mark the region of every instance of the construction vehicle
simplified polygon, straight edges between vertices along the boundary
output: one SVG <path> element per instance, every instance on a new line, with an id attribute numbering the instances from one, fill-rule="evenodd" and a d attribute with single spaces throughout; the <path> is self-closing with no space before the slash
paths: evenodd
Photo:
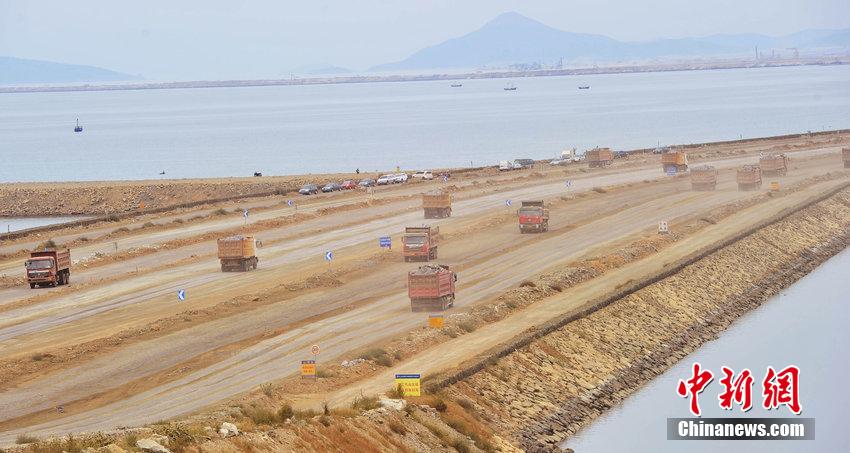
<path id="1" fill-rule="evenodd" d="M 688 163 L 687 154 L 683 151 L 671 150 L 662 154 L 661 160 L 663 171 L 666 173 L 679 173 L 687 171 L 688 167 Z"/>
<path id="2" fill-rule="evenodd" d="M 70 268 L 71 262 L 69 249 L 63 250 L 48 250 L 31 252 L 30 257 L 25 263 L 26 273 L 26 281 L 29 283 L 31 290 L 37 286 L 47 286 L 68 285 L 70 277 Z"/>
<path id="3" fill-rule="evenodd" d="M 258 260 L 256 255 L 257 243 L 253 236 L 243 236 L 239 235 L 218 239 L 217 243 L 218 247 L 218 257 L 220 260 L 222 272 L 239 271 L 246 271 L 257 268 Z"/>
<path id="4" fill-rule="evenodd" d="M 785 176 L 787 172 L 787 168 L 788 158 L 783 154 L 772 154 L 768 155 L 762 155 L 759 160 L 759 166 L 764 176 Z"/>
<path id="5" fill-rule="evenodd" d="M 601 148 L 597 147 L 586 151 L 585 156 L 590 168 L 602 167 L 607 166 L 612 164 L 614 158 L 614 154 L 610 148 Z"/>
<path id="6" fill-rule="evenodd" d="M 579 158 L 575 148 L 570 148 L 562 151 L 561 154 L 560 159 L 564 161 L 564 163 L 578 162 Z"/>
<path id="7" fill-rule="evenodd" d="M 850 168 L 850 148 L 843 148 L 842 150 L 842 154 L 844 166 L 844 168 Z"/>
<path id="8" fill-rule="evenodd" d="M 692 189 L 699 191 L 711 191 L 715 190 L 718 176 L 718 171 L 714 166 L 702 165 L 691 168 L 691 175 Z"/>
<path id="9" fill-rule="evenodd" d="M 422 204 L 424 212 L 424 217 L 428 219 L 443 218 L 450 217 L 452 212 L 451 205 L 452 199 L 450 193 L 439 191 L 432 191 L 434 192 L 422 193 Z"/>
<path id="10" fill-rule="evenodd" d="M 438 247 L 437 244 L 437 237 L 439 233 L 439 227 L 431 227 L 426 225 L 421 227 L 406 227 L 404 235 L 402 236 L 403 254 L 405 262 L 420 260 L 427 261 L 437 258 Z"/>
<path id="11" fill-rule="evenodd" d="M 518 211 L 519 228 L 521 233 L 532 232 L 543 232 L 548 231 L 549 210 L 544 208 L 544 202 L 542 201 L 522 201 L 521 206 Z"/>
<path id="12" fill-rule="evenodd" d="M 755 190 L 760 188 L 762 184 L 762 176 L 760 167 L 755 165 L 745 165 L 737 171 L 737 177 L 738 189 L 743 191 L 746 190 Z"/>
<path id="13" fill-rule="evenodd" d="M 408 272 L 408 293 L 411 303 L 412 312 L 446 310 L 454 304 L 457 275 L 447 265 L 426 264 L 421 266 L 417 270 Z"/>

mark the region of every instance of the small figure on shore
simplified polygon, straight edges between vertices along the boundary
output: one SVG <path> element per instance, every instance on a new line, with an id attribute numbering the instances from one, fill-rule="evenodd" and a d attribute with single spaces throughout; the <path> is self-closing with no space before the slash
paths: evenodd
<path id="1" fill-rule="evenodd" d="M 358 167 L 356 170 L 356 174 L 358 174 L 359 176 L 360 172 L 359 168 Z"/>
<path id="2" fill-rule="evenodd" d="M 160 175 L 164 175 L 166 174 L 165 170 L 163 170 L 158 174 Z"/>

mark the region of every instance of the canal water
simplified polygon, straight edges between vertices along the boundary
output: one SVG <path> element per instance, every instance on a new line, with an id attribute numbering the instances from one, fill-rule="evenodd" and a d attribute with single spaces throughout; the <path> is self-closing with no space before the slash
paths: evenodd
<path id="1" fill-rule="evenodd" d="M 4 233 L 22 230 L 42 226 L 70 222 L 87 218 L 86 217 L 72 216 L 60 216 L 56 217 L 0 217 L 0 233 Z"/>
<path id="2" fill-rule="evenodd" d="M 761 452 L 827 452 L 850 451 L 850 431 L 844 418 L 850 407 L 850 389 L 846 384 L 850 370 L 847 349 L 850 344 L 850 278 L 850 249 L 847 249 L 757 309 L 741 318 L 716 340 L 708 343 L 599 418 L 591 425 L 563 443 L 562 447 L 572 448 L 578 453 L 639 451 L 668 452 L 715 452 L 722 451 Z M 795 417 L 788 409 L 766 411 L 761 406 L 761 384 L 767 365 L 777 370 L 791 364 L 800 367 L 800 387 L 801 417 L 815 417 L 817 439 L 809 441 L 667 441 L 665 420 L 669 417 L 690 417 L 687 400 L 676 395 L 677 380 L 689 378 L 693 361 L 714 372 L 715 377 L 699 398 L 703 417 Z M 747 367 L 754 373 L 753 409 L 743 414 L 737 405 L 731 412 L 720 409 L 717 399 L 722 387 L 719 381 L 723 365 L 737 371 Z"/>

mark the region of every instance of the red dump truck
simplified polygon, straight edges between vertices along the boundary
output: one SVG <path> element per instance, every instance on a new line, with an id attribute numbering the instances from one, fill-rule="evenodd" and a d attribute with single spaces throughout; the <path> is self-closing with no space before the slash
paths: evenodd
<path id="1" fill-rule="evenodd" d="M 714 166 L 702 165 L 691 168 L 691 175 L 692 189 L 699 191 L 710 191 L 715 190 L 718 176 L 718 171 Z"/>
<path id="2" fill-rule="evenodd" d="M 522 201 L 521 206 L 518 211 L 519 228 L 521 233 L 532 232 L 543 232 L 548 231 L 549 210 L 544 208 L 544 202 L 542 201 Z"/>
<path id="3" fill-rule="evenodd" d="M 842 155 L 844 166 L 844 168 L 850 168 L 850 148 L 843 148 L 842 151 Z"/>
<path id="4" fill-rule="evenodd" d="M 258 260 L 256 253 L 257 244 L 253 236 L 230 236 L 232 237 L 221 238 L 217 240 L 218 248 L 218 257 L 220 260 L 222 272 L 235 271 L 246 271 L 257 268 Z"/>
<path id="5" fill-rule="evenodd" d="M 788 158 L 783 154 L 772 154 L 768 155 L 761 155 L 759 162 L 759 166 L 764 176 L 782 176 L 786 175 L 787 171 Z"/>
<path id="6" fill-rule="evenodd" d="M 455 272 L 445 265 L 428 264 L 408 273 L 408 292 L 411 303 L 412 312 L 445 310 L 453 306 L 457 276 Z"/>
<path id="7" fill-rule="evenodd" d="M 439 227 L 421 226 L 423 227 L 406 227 L 404 235 L 402 236 L 403 254 L 405 262 L 418 260 L 427 261 L 437 258 L 438 247 L 437 244 L 437 237 L 439 233 Z"/>
<path id="8" fill-rule="evenodd" d="M 586 151 L 585 156 L 590 168 L 602 167 L 610 165 L 613 163 L 614 155 L 610 148 L 597 148 L 599 147 Z"/>
<path id="9" fill-rule="evenodd" d="M 450 193 L 445 193 L 441 191 L 433 191 L 435 192 L 423 193 L 422 196 L 422 204 L 424 212 L 424 217 L 429 219 L 450 217 L 452 212 L 451 205 L 452 200 Z"/>
<path id="10" fill-rule="evenodd" d="M 32 289 L 38 286 L 51 286 L 64 285 L 69 284 L 71 259 L 69 249 L 63 250 L 48 250 L 31 252 L 30 257 L 25 263 L 26 271 L 26 279 Z"/>
<path id="11" fill-rule="evenodd" d="M 762 183 L 762 176 L 760 167 L 753 165 L 745 165 L 737 171 L 737 181 L 739 190 L 755 190 L 761 187 Z"/>
<path id="12" fill-rule="evenodd" d="M 688 167 L 688 161 L 686 152 L 673 150 L 663 153 L 661 158 L 662 168 L 665 173 L 679 173 L 687 171 Z"/>

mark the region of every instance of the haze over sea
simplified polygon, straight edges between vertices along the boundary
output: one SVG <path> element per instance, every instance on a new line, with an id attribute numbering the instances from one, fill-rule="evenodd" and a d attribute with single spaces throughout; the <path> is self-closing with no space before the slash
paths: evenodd
<path id="1" fill-rule="evenodd" d="M 453 88 L 446 81 L 230 88 L 0 94 L 0 182 L 106 180 L 248 176 L 257 170 L 266 175 L 389 170 L 399 165 L 404 169 L 494 165 L 500 160 L 519 158 L 551 159 L 565 147 L 589 148 L 597 145 L 621 149 L 653 147 L 659 144 L 691 143 L 846 128 L 850 128 L 850 67 L 846 66 L 799 67 L 503 79 L 463 80 L 463 87 Z M 78 134 L 72 132 L 77 116 L 85 130 Z M 517 85 L 517 91 L 502 90 L 508 82 Z M 577 90 L 578 85 L 591 85 L 591 90 Z"/>

